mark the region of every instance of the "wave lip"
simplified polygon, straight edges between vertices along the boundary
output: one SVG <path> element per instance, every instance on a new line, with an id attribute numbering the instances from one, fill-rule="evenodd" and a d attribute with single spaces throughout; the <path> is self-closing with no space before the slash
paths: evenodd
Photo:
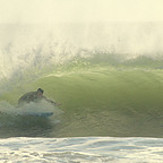
<path id="1" fill-rule="evenodd" d="M 163 34 L 162 30 L 163 24 L 158 22 L 136 23 L 118 23 L 94 23 L 90 24 L 80 23 L 74 23 L 56 24 L 47 27 L 43 25 L 34 25 L 6 24 L 8 25 L 0 24 L 0 32 L 2 37 L 0 39 L 0 69 L 1 75 L 0 80 L 5 79 L 9 79 L 10 77 L 19 76 L 21 77 L 25 70 L 32 68 L 33 70 L 33 75 L 35 70 L 39 71 L 40 69 L 44 69 L 45 65 L 54 64 L 62 64 L 71 60 L 78 57 L 84 58 L 91 57 L 95 54 L 98 54 L 99 56 L 104 53 L 107 54 L 112 54 L 114 55 L 119 54 L 119 57 L 123 56 L 126 58 L 136 58 L 140 56 L 145 56 L 155 58 L 158 56 L 162 57 L 163 51 L 162 45 L 163 43 Z"/>

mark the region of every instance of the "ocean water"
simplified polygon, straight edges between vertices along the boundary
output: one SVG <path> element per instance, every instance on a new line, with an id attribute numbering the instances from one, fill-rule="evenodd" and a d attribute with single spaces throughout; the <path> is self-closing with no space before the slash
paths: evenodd
<path id="1" fill-rule="evenodd" d="M 67 138 L 28 138 L 21 137 L 15 138 L 1 139 L 0 142 L 1 143 L 0 150 L 0 161 L 3 162 L 47 162 L 55 162 L 64 163 L 71 162 L 75 163 L 82 162 L 86 163 L 89 162 L 101 162 L 99 163 L 108 162 L 124 162 L 131 163 L 129 162 L 137 163 L 144 162 L 142 163 L 155 162 L 162 162 L 163 152 L 163 145 L 162 147 L 163 140 L 158 138 L 124 138 L 102 137 L 89 137 Z"/>
<path id="2" fill-rule="evenodd" d="M 110 23 L 103 24 L 99 23 L 85 24 L 60 24 L 48 26 L 37 24 L 39 25 L 0 24 L 0 31 L 1 36 L 0 54 L 0 134 L 0 161 L 3 162 L 162 162 L 163 154 L 163 103 L 162 99 L 163 95 L 163 50 L 162 46 L 163 40 L 162 23 Z M 31 103 L 21 108 L 17 108 L 17 102 L 20 97 L 27 92 L 36 90 L 40 87 L 44 90 L 45 96 L 62 104 L 57 107 L 43 101 L 39 104 Z M 54 115 L 48 118 L 29 116 L 24 116 L 24 113 L 36 112 L 36 113 L 49 111 L 53 111 Z"/>

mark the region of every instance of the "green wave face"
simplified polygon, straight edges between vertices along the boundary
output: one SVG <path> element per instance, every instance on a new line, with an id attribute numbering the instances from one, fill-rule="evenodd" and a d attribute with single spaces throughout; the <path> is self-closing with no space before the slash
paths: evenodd
<path id="1" fill-rule="evenodd" d="M 125 67 L 117 67 L 102 65 L 88 65 L 90 66 L 73 67 L 54 72 L 48 73 L 40 78 L 29 83 L 24 84 L 3 95 L 1 99 L 9 101 L 16 104 L 18 98 L 25 92 L 35 90 L 39 87 L 43 88 L 47 97 L 54 99 L 59 103 L 61 103 L 60 109 L 64 111 L 64 113 L 61 118 L 61 123 L 51 132 L 51 136 L 63 137 L 72 136 L 137 136 L 162 137 L 163 133 L 162 128 L 163 121 L 162 117 L 163 113 L 163 104 L 162 100 L 163 94 L 163 79 L 162 70 L 160 69 Z"/>

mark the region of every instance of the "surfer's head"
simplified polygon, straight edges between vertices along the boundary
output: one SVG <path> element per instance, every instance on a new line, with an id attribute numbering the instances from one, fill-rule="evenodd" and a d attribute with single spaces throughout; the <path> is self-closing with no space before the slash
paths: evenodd
<path id="1" fill-rule="evenodd" d="M 42 90 L 44 89 L 38 88 L 37 90 L 37 94 L 38 96 L 42 96 L 44 91 Z"/>

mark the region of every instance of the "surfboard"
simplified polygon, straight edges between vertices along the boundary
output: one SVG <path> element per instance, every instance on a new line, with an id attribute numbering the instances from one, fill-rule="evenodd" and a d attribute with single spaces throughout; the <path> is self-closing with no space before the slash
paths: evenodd
<path id="1" fill-rule="evenodd" d="M 0 112 L 1 115 L 5 115 L 18 116 L 24 116 L 27 117 L 25 116 L 39 117 L 47 118 L 53 115 L 55 113 L 51 112 Z"/>
<path id="2" fill-rule="evenodd" d="M 29 112 L 21 114 L 23 116 L 31 116 L 42 117 L 47 118 L 53 115 L 53 112 Z"/>

